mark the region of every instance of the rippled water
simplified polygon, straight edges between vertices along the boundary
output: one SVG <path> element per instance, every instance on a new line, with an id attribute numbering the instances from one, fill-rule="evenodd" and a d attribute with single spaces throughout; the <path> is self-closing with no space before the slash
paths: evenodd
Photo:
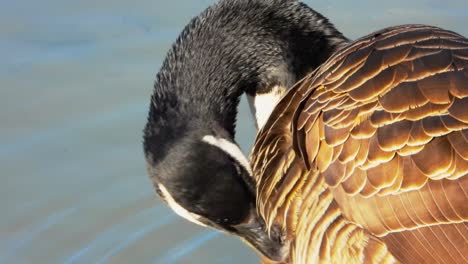
<path id="1" fill-rule="evenodd" d="M 258 258 L 253 252 L 236 239 L 198 227 L 177 217 L 157 199 L 146 175 L 141 146 L 141 135 L 154 76 L 168 47 L 191 17 L 214 1 L 146 0 L 135 2 L 119 0 L 87 1 L 20 1 L 1 1 L 0 18 L 0 175 L 0 263 L 256 263 Z M 354 38 L 389 25 L 408 23 L 423 23 L 436 25 L 468 35 L 468 2 L 464 0 L 438 1 L 357 1 L 319 1 L 305 1 L 329 18 L 347 37 Z M 252 123 L 244 101 L 239 120 L 238 139 L 246 153 L 253 139 Z"/>

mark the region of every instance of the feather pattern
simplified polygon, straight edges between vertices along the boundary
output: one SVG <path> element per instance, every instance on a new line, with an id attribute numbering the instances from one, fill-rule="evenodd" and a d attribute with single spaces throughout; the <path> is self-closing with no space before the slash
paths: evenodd
<path id="1" fill-rule="evenodd" d="M 293 87 L 285 94 L 258 135 L 250 158 L 258 186 L 258 210 L 271 229 L 275 225 L 283 230 L 290 245 L 290 263 L 468 263 L 468 176 L 468 89 L 468 39 L 453 32 L 434 27 L 419 25 L 405 25 L 385 29 L 357 40 L 333 55 L 324 64 Z"/>

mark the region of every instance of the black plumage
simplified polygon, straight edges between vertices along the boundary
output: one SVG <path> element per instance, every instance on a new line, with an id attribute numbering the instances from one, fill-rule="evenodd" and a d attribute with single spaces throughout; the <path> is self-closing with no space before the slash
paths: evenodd
<path id="1" fill-rule="evenodd" d="M 149 174 L 157 190 L 162 184 L 178 204 L 191 213 L 201 216 L 202 223 L 243 237 L 264 254 L 273 259 L 281 260 L 285 257 L 281 255 L 281 232 L 265 235 L 264 224 L 256 215 L 255 184 L 248 168 L 223 150 L 204 141 L 202 137 L 209 135 L 235 144 L 234 140 L 237 109 L 241 93 L 254 95 L 268 92 L 275 86 L 289 87 L 328 58 L 336 49 L 348 41 L 325 18 L 302 3 L 292 0 L 226 0 L 209 7 L 186 26 L 168 53 L 156 78 L 147 122 L 144 132 L 144 148 Z"/>

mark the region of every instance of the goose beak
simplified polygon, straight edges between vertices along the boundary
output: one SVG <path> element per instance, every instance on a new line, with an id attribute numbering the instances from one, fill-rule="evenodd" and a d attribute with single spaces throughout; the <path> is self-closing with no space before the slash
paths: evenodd
<path id="1" fill-rule="evenodd" d="M 287 259 L 288 255 L 288 246 L 284 244 L 281 233 L 275 230 L 271 230 L 270 235 L 266 232 L 266 226 L 263 220 L 256 213 L 252 213 L 247 222 L 237 225 L 233 226 L 235 230 L 235 233 L 239 236 L 245 241 L 252 247 L 258 251 L 264 256 L 271 261 L 268 263 L 283 262 Z"/>

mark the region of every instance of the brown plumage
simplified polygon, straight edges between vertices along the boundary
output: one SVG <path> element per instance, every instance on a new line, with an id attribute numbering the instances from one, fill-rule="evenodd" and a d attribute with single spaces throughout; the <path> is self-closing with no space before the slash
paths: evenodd
<path id="1" fill-rule="evenodd" d="M 297 263 L 468 263 L 468 126 L 468 40 L 462 36 L 439 28 L 419 25 L 405 25 L 382 30 L 355 41 L 335 54 L 320 67 L 289 90 L 276 107 L 257 137 L 251 159 L 258 186 L 258 210 L 270 228 L 275 226 L 284 230 L 285 239 L 290 243 L 290 263 Z"/>

